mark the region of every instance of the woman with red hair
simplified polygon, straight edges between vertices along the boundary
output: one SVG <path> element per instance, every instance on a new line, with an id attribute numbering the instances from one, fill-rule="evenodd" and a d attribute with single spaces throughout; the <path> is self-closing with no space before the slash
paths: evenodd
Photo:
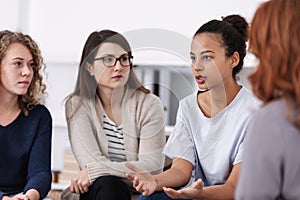
<path id="1" fill-rule="evenodd" d="M 264 106 L 254 114 L 247 129 L 246 143 L 242 169 L 236 193 L 236 199 L 300 199 L 300 161 L 299 157 L 300 147 L 300 59 L 299 55 L 300 47 L 300 1 L 296 0 L 273 0 L 264 3 L 259 7 L 255 13 L 251 26 L 250 43 L 249 47 L 251 52 L 258 58 L 259 62 L 256 72 L 249 77 L 255 95 L 264 102 Z"/>

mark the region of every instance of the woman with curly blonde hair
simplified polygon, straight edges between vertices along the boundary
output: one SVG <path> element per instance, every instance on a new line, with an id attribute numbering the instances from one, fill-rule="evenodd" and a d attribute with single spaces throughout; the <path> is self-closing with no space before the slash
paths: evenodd
<path id="1" fill-rule="evenodd" d="M 299 55 L 300 47 L 300 1 L 296 0 L 273 0 L 264 3 L 258 8 L 254 16 L 251 26 L 250 43 L 249 47 L 251 52 L 257 57 L 259 62 L 256 72 L 249 77 L 253 88 L 254 94 L 264 102 L 264 107 L 254 114 L 253 118 L 249 123 L 247 131 L 244 162 L 242 168 L 236 196 L 236 199 L 300 199 L 300 161 L 298 153 L 300 152 L 300 59 Z"/>
<path id="2" fill-rule="evenodd" d="M 46 87 L 42 80 L 41 70 L 44 65 L 40 50 L 37 44 L 31 37 L 20 32 L 13 32 L 8 30 L 0 31 L 0 153 L 1 157 L 0 168 L 0 200 L 16 199 L 21 200 L 36 200 L 44 198 L 50 189 L 51 185 L 51 149 L 52 119 L 48 109 L 42 105 L 42 96 L 45 92 Z"/>

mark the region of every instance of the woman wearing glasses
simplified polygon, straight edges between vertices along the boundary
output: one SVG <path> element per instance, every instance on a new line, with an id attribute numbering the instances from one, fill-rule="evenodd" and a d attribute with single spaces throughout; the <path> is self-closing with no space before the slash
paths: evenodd
<path id="1" fill-rule="evenodd" d="M 128 170 L 123 163 L 130 162 L 153 173 L 160 172 L 163 166 L 163 159 L 162 150 L 164 146 L 164 112 L 159 98 L 150 93 L 137 79 L 133 69 L 131 49 L 127 41 L 122 35 L 110 30 L 101 30 L 103 31 L 91 33 L 86 42 L 83 51 L 80 63 L 77 81 L 74 92 L 67 98 L 66 105 L 66 115 L 71 146 L 76 159 L 80 167 L 80 172 L 71 180 L 70 191 L 74 193 L 80 194 L 80 199 L 101 200 L 99 199 L 109 200 L 131 199 L 131 194 L 133 190 L 132 185 L 124 175 Z"/>

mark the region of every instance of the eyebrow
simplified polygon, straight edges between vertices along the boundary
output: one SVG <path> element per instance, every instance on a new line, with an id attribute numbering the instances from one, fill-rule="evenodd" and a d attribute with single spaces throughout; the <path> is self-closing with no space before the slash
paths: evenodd
<path id="1" fill-rule="evenodd" d="M 110 56 L 116 57 L 115 56 L 114 54 L 105 54 L 99 57 L 103 57 Z M 128 55 L 128 53 L 123 53 L 125 54 L 121 54 L 120 57 L 125 56 L 123 55 Z"/>
<path id="2" fill-rule="evenodd" d="M 19 57 L 14 57 L 16 58 L 12 58 L 12 60 L 25 60 L 25 58 Z M 30 61 L 34 61 L 33 57 L 32 59 L 28 60 Z"/>
<path id="3" fill-rule="evenodd" d="M 215 53 L 215 52 L 210 50 L 206 50 L 204 51 L 203 51 L 199 54 L 202 55 L 206 53 Z M 190 54 L 195 55 L 193 52 L 190 52 Z"/>
<path id="4" fill-rule="evenodd" d="M 11 60 L 26 60 L 24 58 L 20 57 L 16 57 Z"/>
<path id="5" fill-rule="evenodd" d="M 214 53 L 216 52 L 209 50 L 205 50 L 207 51 L 203 51 L 199 54 L 201 55 L 207 53 Z"/>

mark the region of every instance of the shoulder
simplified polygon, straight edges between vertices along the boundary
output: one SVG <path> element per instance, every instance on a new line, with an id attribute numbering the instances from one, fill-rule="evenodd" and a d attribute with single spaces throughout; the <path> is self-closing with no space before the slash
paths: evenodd
<path id="1" fill-rule="evenodd" d="M 194 104 L 195 106 L 197 103 L 197 93 L 192 93 L 194 94 L 191 94 L 185 97 L 179 101 L 179 107 L 181 107 L 184 108 L 182 107 L 192 108 Z"/>
<path id="2" fill-rule="evenodd" d="M 84 97 L 81 97 L 77 95 L 75 95 L 70 97 L 66 100 L 65 105 L 65 107 L 68 109 L 75 110 L 75 108 L 78 108 L 82 106 L 87 107 L 92 107 L 90 106 L 94 107 L 95 105 L 95 99 L 88 99 Z"/>
<path id="3" fill-rule="evenodd" d="M 252 137 L 255 137 L 267 140 L 268 140 L 271 136 L 274 140 L 276 136 L 281 138 L 281 133 L 283 133 L 287 131 L 287 127 L 290 127 L 291 125 L 287 118 L 286 119 L 286 114 L 285 103 L 283 99 L 279 99 L 281 100 L 276 100 L 271 102 L 266 105 L 263 106 L 255 112 L 253 114 L 250 120 L 249 124 L 248 131 L 251 132 Z"/>
<path id="4" fill-rule="evenodd" d="M 51 126 L 52 122 L 52 117 L 50 113 L 50 112 L 46 106 L 39 104 L 35 105 L 30 106 L 30 107 L 28 115 L 23 115 L 24 123 L 29 124 L 27 123 L 31 124 L 28 126 L 35 126 L 39 124 L 47 126 Z"/>
<path id="5" fill-rule="evenodd" d="M 275 100 L 262 107 L 254 113 L 255 118 L 257 118 L 257 120 L 272 121 L 276 120 L 276 121 L 284 119 L 286 115 L 285 114 L 285 103 L 283 99 L 277 99 L 279 100 Z"/>
<path id="6" fill-rule="evenodd" d="M 253 93 L 252 91 L 244 87 L 242 87 L 242 88 L 238 94 L 236 98 L 237 102 L 236 104 L 238 108 L 238 109 L 243 110 L 249 111 L 251 113 L 257 110 L 261 107 L 262 103 Z"/>
<path id="7" fill-rule="evenodd" d="M 129 99 L 133 100 L 133 99 L 138 102 L 141 103 L 157 103 L 161 104 L 161 102 L 160 98 L 152 93 L 146 93 L 142 91 L 138 90 L 128 89 L 127 93 L 129 94 Z"/>
<path id="8" fill-rule="evenodd" d="M 37 105 L 32 106 L 29 112 L 29 115 L 41 115 L 46 116 L 50 118 L 51 118 L 51 116 L 50 112 L 46 106 L 41 104 L 37 104 Z"/>

